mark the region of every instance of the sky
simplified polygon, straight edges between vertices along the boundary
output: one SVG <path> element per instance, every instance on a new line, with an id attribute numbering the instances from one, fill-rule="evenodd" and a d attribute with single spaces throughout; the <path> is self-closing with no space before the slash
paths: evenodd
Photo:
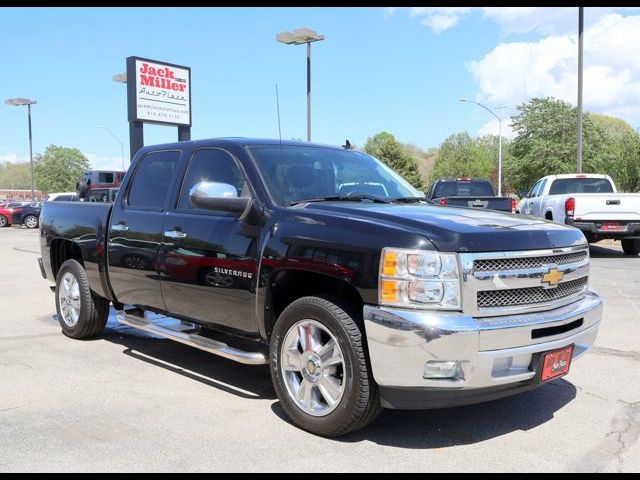
<path id="1" fill-rule="evenodd" d="M 125 85 L 112 81 L 113 74 L 125 72 L 125 57 L 136 56 L 192 67 L 192 139 L 232 136 L 278 138 L 275 84 L 279 91 L 282 137 L 306 139 L 306 47 L 277 43 L 275 33 L 306 27 L 326 36 L 324 41 L 312 44 L 312 141 L 340 146 L 347 139 L 361 148 L 369 137 L 385 129 L 399 140 L 425 149 L 438 146 L 448 135 L 465 130 L 472 135 L 498 134 L 498 121 L 480 106 L 458 101 L 463 97 L 482 103 L 503 117 L 502 134 L 512 136 L 508 119 L 520 104 L 535 96 L 551 96 L 577 104 L 577 7 L 528 7 L 222 8 L 124 8 L 0 8 L 0 38 L 1 98 L 28 97 L 38 101 L 32 108 L 33 153 L 42 153 L 49 144 L 79 148 L 97 169 L 118 169 L 121 165 L 121 140 L 128 166 L 128 130 Z M 584 57 L 584 103 L 587 110 L 622 117 L 635 128 L 640 124 L 640 8 L 586 7 L 585 12 Z M 29 161 L 27 107 L 9 106 L 0 104 L 0 161 Z M 177 140 L 176 127 L 145 125 L 145 145 Z"/>

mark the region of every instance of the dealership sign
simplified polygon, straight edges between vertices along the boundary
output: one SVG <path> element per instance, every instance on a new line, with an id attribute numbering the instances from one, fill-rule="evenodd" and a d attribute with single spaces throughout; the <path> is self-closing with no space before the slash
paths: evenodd
<path id="1" fill-rule="evenodd" d="M 191 72 L 189 67 L 182 66 L 136 57 L 128 57 L 127 62 L 127 81 L 129 102 L 129 121 L 186 126 L 191 126 Z"/>

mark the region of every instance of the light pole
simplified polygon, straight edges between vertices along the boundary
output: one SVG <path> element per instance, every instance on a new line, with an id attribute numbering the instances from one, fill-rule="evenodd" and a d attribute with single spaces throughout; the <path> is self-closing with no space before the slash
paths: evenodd
<path id="1" fill-rule="evenodd" d="M 122 168 L 123 172 L 125 170 L 124 161 L 124 149 L 123 142 L 122 142 L 112 133 L 110 129 L 109 129 L 105 126 L 99 126 L 96 128 L 102 128 L 104 129 L 119 143 L 121 147 L 121 154 Z"/>
<path id="2" fill-rule="evenodd" d="M 324 35 L 320 35 L 308 28 L 300 28 L 290 32 L 281 32 L 276 35 L 276 40 L 282 43 L 298 45 L 303 44 L 307 44 L 307 141 L 311 142 L 311 56 L 311 43 L 325 39 Z"/>
<path id="3" fill-rule="evenodd" d="M 584 16 L 584 7 L 579 7 L 579 34 L 578 57 L 578 96 L 577 119 L 577 173 L 582 173 L 582 145 L 583 141 L 582 128 L 582 112 L 583 104 L 582 100 L 583 94 L 583 38 Z"/>
<path id="4" fill-rule="evenodd" d="M 5 100 L 5 104 L 13 106 L 20 106 L 27 105 L 28 109 L 28 118 L 29 140 L 30 165 L 31 173 L 31 199 L 33 203 L 35 201 L 34 186 L 33 158 L 32 149 L 32 139 L 31 116 L 31 105 L 38 102 L 35 100 L 23 98 L 12 98 Z"/>
<path id="5" fill-rule="evenodd" d="M 501 123 L 501 118 L 495 113 L 483 104 L 467 99 L 463 98 L 459 101 L 465 102 L 472 103 L 477 105 L 483 108 L 493 115 L 497 119 L 499 123 L 499 141 L 498 164 L 498 196 L 502 196 L 502 146 Z"/>

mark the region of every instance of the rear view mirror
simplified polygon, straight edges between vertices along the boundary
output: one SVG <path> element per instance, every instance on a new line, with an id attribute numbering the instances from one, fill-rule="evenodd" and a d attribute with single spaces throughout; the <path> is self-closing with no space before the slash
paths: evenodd
<path id="1" fill-rule="evenodd" d="M 236 188 L 230 184 L 215 182 L 200 182 L 190 189 L 189 201 L 192 206 L 206 209 L 230 212 L 236 214 L 241 214 L 246 211 L 251 202 L 251 198 L 245 197 L 238 197 Z"/>

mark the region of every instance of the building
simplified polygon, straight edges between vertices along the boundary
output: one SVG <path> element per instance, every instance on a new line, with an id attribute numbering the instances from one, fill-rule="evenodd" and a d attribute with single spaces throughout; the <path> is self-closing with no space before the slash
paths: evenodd
<path id="1" fill-rule="evenodd" d="M 5 200 L 26 201 L 31 200 L 31 190 L 29 189 L 20 190 L 16 189 L 0 189 L 0 200 Z M 35 200 L 40 200 L 46 195 L 38 190 L 35 190 L 34 193 Z"/>

